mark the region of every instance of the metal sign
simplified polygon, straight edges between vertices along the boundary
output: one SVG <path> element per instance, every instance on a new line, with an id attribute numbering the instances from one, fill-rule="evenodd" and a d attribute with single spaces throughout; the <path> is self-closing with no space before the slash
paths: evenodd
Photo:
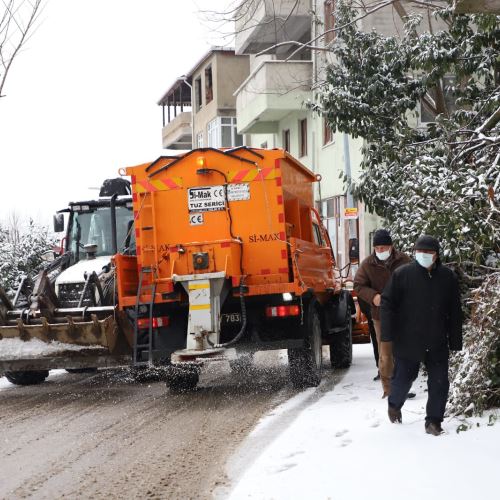
<path id="1" fill-rule="evenodd" d="M 189 214 L 189 221 L 190 225 L 202 225 L 204 224 L 204 220 L 203 213 L 191 213 L 193 214 Z"/>
<path id="2" fill-rule="evenodd" d="M 357 219 L 358 217 L 358 209 L 356 208 L 345 208 L 344 211 L 344 219 Z"/>
<path id="3" fill-rule="evenodd" d="M 188 188 L 188 209 L 190 213 L 197 212 L 219 211 L 224 210 L 226 205 L 225 198 L 225 193 L 224 186 L 220 185 L 216 186 L 202 187 Z"/>
<path id="4" fill-rule="evenodd" d="M 227 193 L 228 201 L 245 201 L 250 200 L 250 183 L 237 183 L 235 184 L 227 184 Z"/>

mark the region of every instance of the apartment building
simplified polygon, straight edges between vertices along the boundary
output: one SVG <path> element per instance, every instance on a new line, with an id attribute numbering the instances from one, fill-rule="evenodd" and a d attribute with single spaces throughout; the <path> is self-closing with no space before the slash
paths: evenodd
<path id="1" fill-rule="evenodd" d="M 235 26 L 235 54 L 248 54 L 250 58 L 250 73 L 235 92 L 238 132 L 245 135 L 247 145 L 255 147 L 283 147 L 322 178 L 316 190 L 317 205 L 332 241 L 339 267 L 354 273 L 358 263 L 371 252 L 371 234 L 383 223 L 377 216 L 366 211 L 362 203 L 358 202 L 347 192 L 342 177 L 346 176 L 355 179 L 360 175 L 362 139 L 354 139 L 345 133 L 332 133 L 323 118 L 307 109 L 307 103 L 318 97 L 314 90 L 324 77 L 331 54 L 313 47 L 323 48 L 334 42 L 335 32 L 327 32 L 335 26 L 334 0 L 261 0 L 257 2 L 242 2 Z M 380 10 L 361 20 L 360 25 L 363 30 L 377 29 L 382 34 L 391 35 L 402 32 L 403 25 L 401 17 L 409 6 L 403 1 Z M 309 46 L 302 49 L 300 43 L 305 43 Z"/>
<path id="2" fill-rule="evenodd" d="M 236 111 L 236 100 L 234 93 L 249 73 L 249 57 L 245 55 L 236 55 L 234 50 L 215 46 L 203 56 L 186 75 L 179 77 L 166 91 L 158 103 L 162 108 L 163 119 L 162 144 L 164 149 L 183 150 L 199 147 L 235 147 L 243 144 L 243 137 L 237 132 Z"/>

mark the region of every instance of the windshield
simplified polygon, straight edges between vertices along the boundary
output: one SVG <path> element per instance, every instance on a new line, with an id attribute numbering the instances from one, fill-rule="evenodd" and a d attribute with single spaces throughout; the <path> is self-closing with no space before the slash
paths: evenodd
<path id="1" fill-rule="evenodd" d="M 70 230 L 68 248 L 75 256 L 83 253 L 83 246 L 89 244 L 93 244 L 97 245 L 97 256 L 113 255 L 111 221 L 110 207 L 98 207 L 94 211 L 86 212 L 71 212 Z M 116 219 L 118 252 L 122 252 L 125 247 L 125 241 L 133 219 L 133 214 L 131 209 L 124 207 L 116 206 Z M 135 233 L 132 229 L 131 234 L 129 247 L 135 249 Z"/>

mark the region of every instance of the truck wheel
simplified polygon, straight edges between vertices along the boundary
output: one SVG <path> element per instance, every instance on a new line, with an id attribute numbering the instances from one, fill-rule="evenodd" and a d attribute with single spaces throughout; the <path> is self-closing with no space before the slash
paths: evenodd
<path id="1" fill-rule="evenodd" d="M 16 385 L 34 385 L 39 384 L 45 381 L 49 374 L 49 370 L 39 370 L 35 371 L 8 371 L 4 374 L 8 381 Z"/>
<path id="2" fill-rule="evenodd" d="M 305 323 L 303 327 L 305 336 L 305 344 L 304 348 L 295 349 L 288 349 L 288 353 L 290 377 L 293 386 L 297 388 L 312 387 L 318 386 L 321 380 L 322 368 L 322 342 L 321 325 L 316 302 L 311 300 L 305 319 Z"/>
<path id="3" fill-rule="evenodd" d="M 353 352 L 352 337 L 352 320 L 350 307 L 348 307 L 346 318 L 346 328 L 342 331 L 334 335 L 334 336 L 330 344 L 330 360 L 332 368 L 342 369 L 349 368 L 352 363 Z"/>
<path id="4" fill-rule="evenodd" d="M 167 371 L 166 382 L 167 387 L 173 392 L 186 392 L 194 390 L 199 382 L 199 372 L 198 368 L 187 367 L 183 367 L 171 365 Z"/>

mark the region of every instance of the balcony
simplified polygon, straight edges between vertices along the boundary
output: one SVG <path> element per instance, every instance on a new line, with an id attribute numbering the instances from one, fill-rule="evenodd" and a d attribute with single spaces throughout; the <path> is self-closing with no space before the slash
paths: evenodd
<path id="1" fill-rule="evenodd" d="M 500 0 L 455 0 L 453 6 L 456 14 L 475 13 L 481 13 L 500 14 Z"/>
<path id="2" fill-rule="evenodd" d="M 192 149 L 192 135 L 191 112 L 182 112 L 163 127 L 162 132 L 162 144 L 164 149 L 184 150 Z"/>
<path id="3" fill-rule="evenodd" d="M 310 0 L 281 0 L 277 3 L 273 0 L 261 0 L 252 2 L 243 1 L 235 17 L 236 21 L 235 29 L 236 33 L 235 46 L 236 54 L 255 54 L 278 43 L 291 40 L 301 40 L 311 29 Z"/>
<path id="4" fill-rule="evenodd" d="M 304 102 L 311 97 L 312 61 L 264 61 L 256 69 L 243 83 L 236 92 L 236 103 L 238 122 L 238 133 L 276 133 L 278 129 L 278 122 L 291 112 L 304 109 Z"/>

